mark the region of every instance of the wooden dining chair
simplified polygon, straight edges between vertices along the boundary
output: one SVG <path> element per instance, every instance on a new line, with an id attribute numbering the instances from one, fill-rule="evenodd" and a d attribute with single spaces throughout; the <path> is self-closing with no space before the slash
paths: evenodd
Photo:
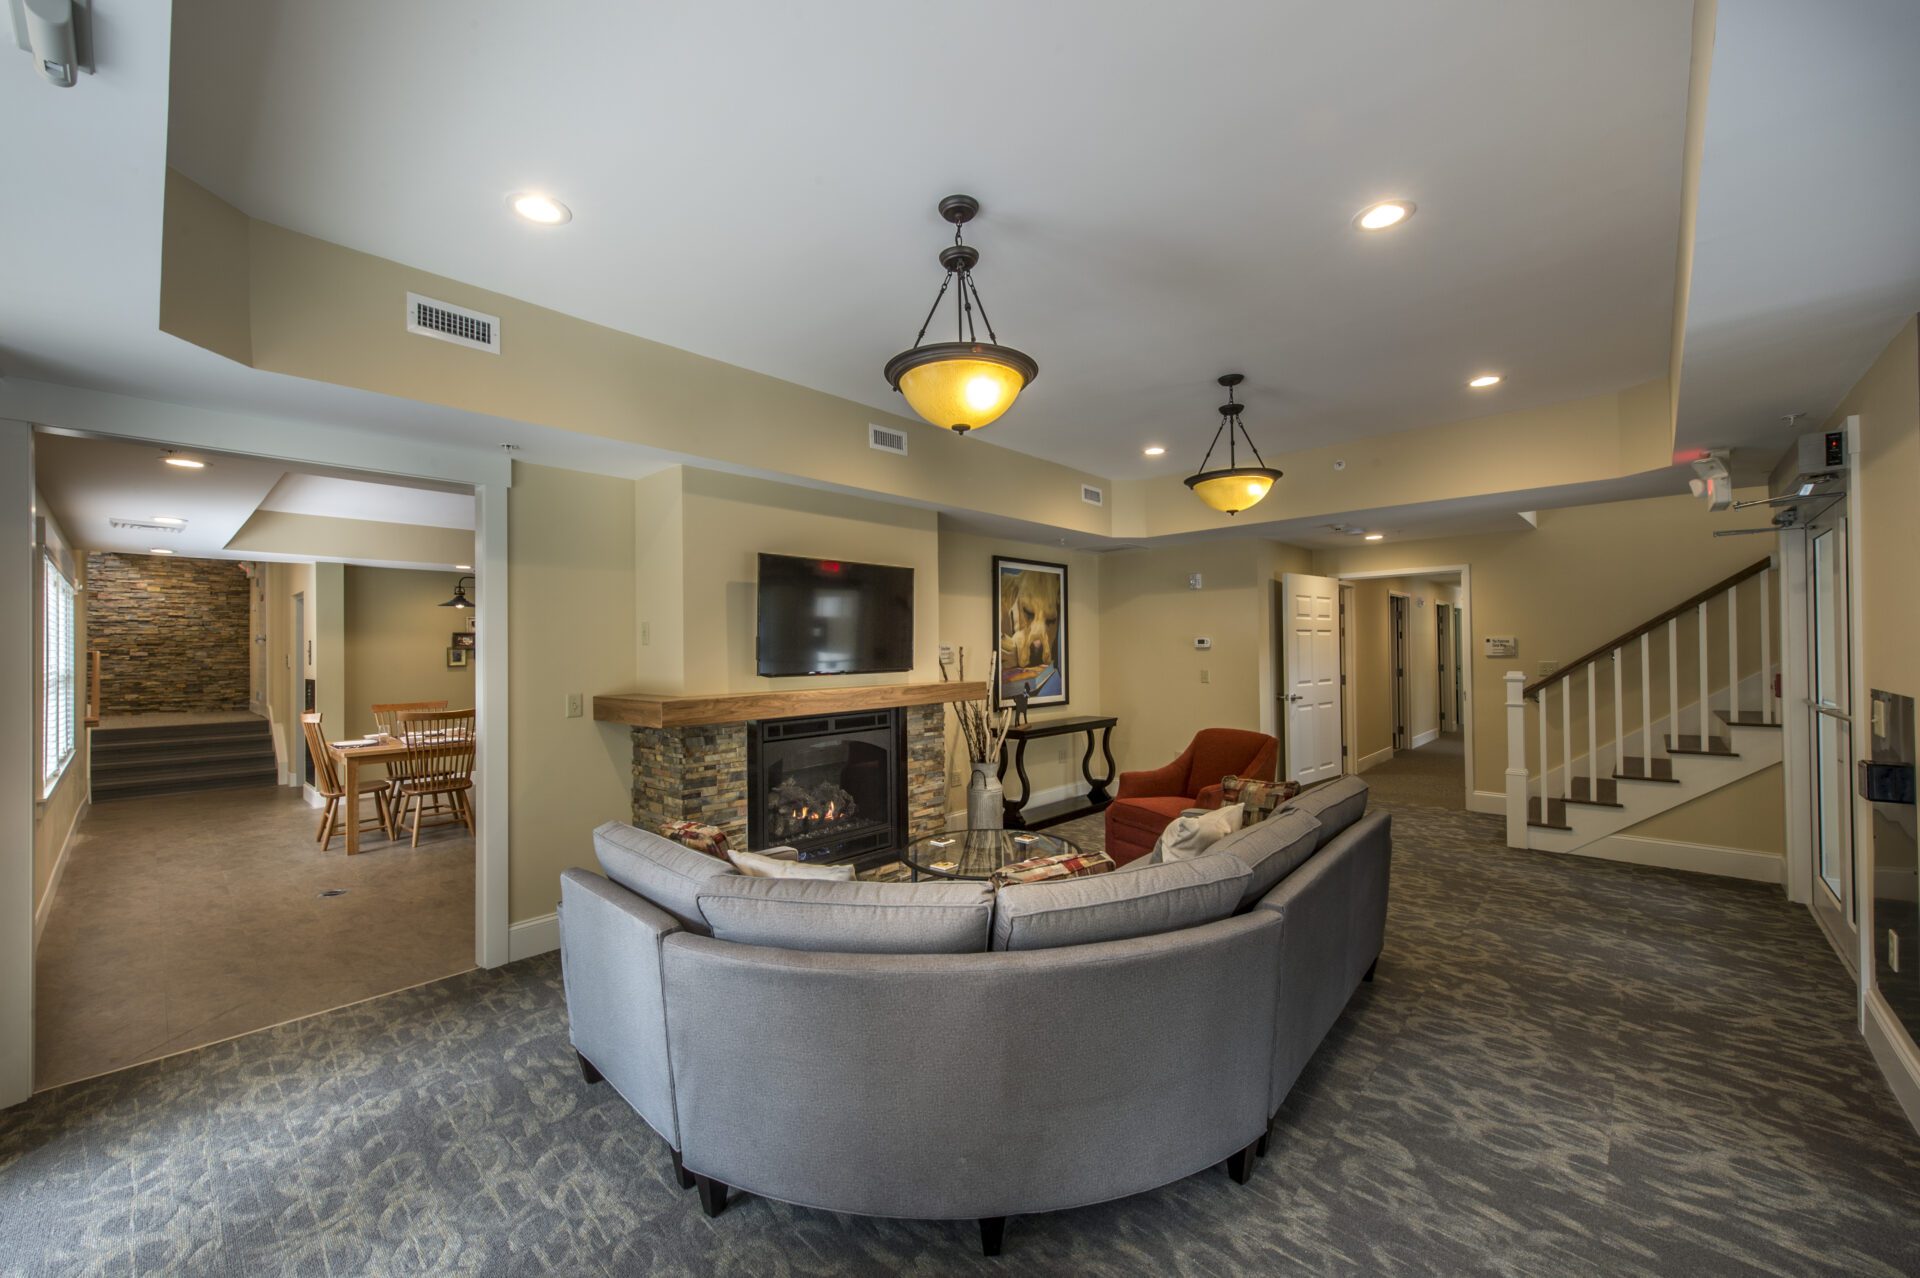
<path id="1" fill-rule="evenodd" d="M 345 827 L 339 823 L 340 810 L 346 799 L 345 788 L 322 732 L 322 714 L 308 711 L 300 716 L 310 758 L 313 762 L 315 786 L 326 801 L 316 839 L 326 849 L 335 833 L 345 835 Z M 361 798 L 373 797 L 376 811 L 371 818 L 349 814 L 360 820 L 360 830 L 376 829 L 383 831 L 391 842 L 396 836 L 393 809 L 390 802 L 390 783 L 385 780 L 361 781 L 359 792 Z"/>
<path id="2" fill-rule="evenodd" d="M 416 701 L 393 703 L 372 703 L 371 708 L 378 732 L 384 735 L 394 735 L 395 717 L 399 712 L 412 711 L 442 711 L 448 708 L 449 702 L 445 700 L 431 701 Z"/>
<path id="3" fill-rule="evenodd" d="M 411 846 L 417 847 L 422 814 L 428 800 L 444 797 L 452 810 L 446 821 L 458 820 L 474 831 L 474 822 L 470 798 L 476 743 L 474 710 L 432 710 L 396 711 L 394 735 L 408 748 L 391 766 L 400 805 L 398 821 L 403 824 L 411 811 Z"/>

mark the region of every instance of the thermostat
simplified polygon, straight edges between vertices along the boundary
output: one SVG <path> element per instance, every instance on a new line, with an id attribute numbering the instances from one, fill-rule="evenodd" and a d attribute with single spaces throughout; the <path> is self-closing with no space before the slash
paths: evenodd
<path id="1" fill-rule="evenodd" d="M 1196 650 L 1210 650 L 1212 645 L 1211 639 L 1207 637 L 1196 637 L 1193 642 Z"/>

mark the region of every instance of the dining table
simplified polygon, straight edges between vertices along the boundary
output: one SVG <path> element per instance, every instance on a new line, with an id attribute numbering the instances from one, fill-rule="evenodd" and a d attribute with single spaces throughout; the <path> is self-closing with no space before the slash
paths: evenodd
<path id="1" fill-rule="evenodd" d="M 339 771 L 347 813 L 358 814 L 360 768 L 370 764 L 387 764 L 405 756 L 409 748 L 404 741 L 389 734 L 377 733 L 363 739 L 367 744 L 328 742 L 327 748 Z M 348 820 L 345 824 L 345 853 L 349 856 L 359 854 L 359 820 Z M 430 755 L 451 755 L 473 749 L 471 740 L 449 742 L 445 747 L 427 746 Z"/>

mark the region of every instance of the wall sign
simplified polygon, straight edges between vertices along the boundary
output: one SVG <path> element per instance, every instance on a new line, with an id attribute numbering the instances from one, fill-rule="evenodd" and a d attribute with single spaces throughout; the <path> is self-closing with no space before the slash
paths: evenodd
<path id="1" fill-rule="evenodd" d="M 1513 636 L 1484 636 L 1484 656 L 1491 658 L 1509 658 L 1518 656 L 1518 639 Z"/>

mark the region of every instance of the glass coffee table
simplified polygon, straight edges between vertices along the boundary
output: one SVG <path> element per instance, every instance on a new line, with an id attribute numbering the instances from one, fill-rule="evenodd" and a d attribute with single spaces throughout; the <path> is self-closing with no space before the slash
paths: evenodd
<path id="1" fill-rule="evenodd" d="M 952 880 L 985 880 L 1006 865 L 1038 857 L 1080 853 L 1080 848 L 1070 840 L 1044 833 L 1016 830 L 966 829 L 925 836 L 913 840 L 899 853 L 899 860 L 910 869 L 912 881 L 925 877 Z"/>

